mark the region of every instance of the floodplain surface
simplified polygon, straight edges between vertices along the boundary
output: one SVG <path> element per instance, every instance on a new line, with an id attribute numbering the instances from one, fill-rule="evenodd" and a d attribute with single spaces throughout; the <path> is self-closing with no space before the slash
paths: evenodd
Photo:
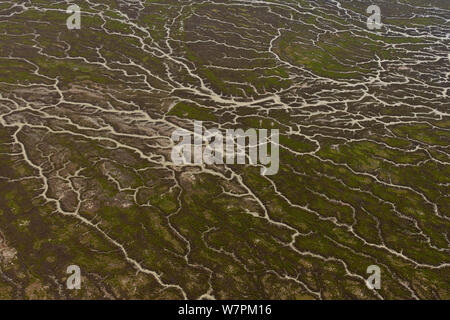
<path id="1" fill-rule="evenodd" d="M 285 0 L 261 1 L 90 0 L 84 1 L 6 0 L 0 1 L 0 299 L 432 299 L 450 299 L 450 57 L 450 9 L 448 0 L 308 1 Z M 261 176 L 259 165 L 174 165 L 171 161 L 171 133 L 178 128 L 192 129 L 194 120 L 201 120 L 206 128 L 257 128 L 280 129 L 280 169 L 277 175 Z M 368 31 L 366 8 L 373 3 L 381 7 L 383 28 Z M 369 290 L 365 284 L 367 266 L 379 265 L 382 277 L 381 290 Z M 81 290 L 66 290 L 68 265 L 79 265 L 82 273 Z M 81 7 L 81 30 L 68 30 L 66 8 L 73 3 Z"/>

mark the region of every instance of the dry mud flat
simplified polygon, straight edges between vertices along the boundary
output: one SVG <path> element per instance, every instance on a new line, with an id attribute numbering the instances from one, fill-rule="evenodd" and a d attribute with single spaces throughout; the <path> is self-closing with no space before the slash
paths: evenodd
<path id="1" fill-rule="evenodd" d="M 67 30 L 66 1 L 18 1 L 0 2 L 0 298 L 105 299 L 124 298 L 163 299 L 167 298 L 266 299 L 450 299 L 450 238 L 450 137 L 449 96 L 450 9 L 447 1 L 379 1 L 384 28 L 370 32 L 366 25 L 368 1 L 81 1 L 82 29 Z M 178 166 L 171 163 L 171 133 L 178 128 L 192 130 L 194 120 L 201 120 L 206 128 L 263 128 L 280 130 L 280 171 L 275 176 L 261 176 L 258 165 Z M 81 290 L 66 290 L 66 267 L 77 264 L 82 270 Z M 369 290 L 365 284 L 369 265 L 379 265 L 382 276 L 381 290 Z"/>

